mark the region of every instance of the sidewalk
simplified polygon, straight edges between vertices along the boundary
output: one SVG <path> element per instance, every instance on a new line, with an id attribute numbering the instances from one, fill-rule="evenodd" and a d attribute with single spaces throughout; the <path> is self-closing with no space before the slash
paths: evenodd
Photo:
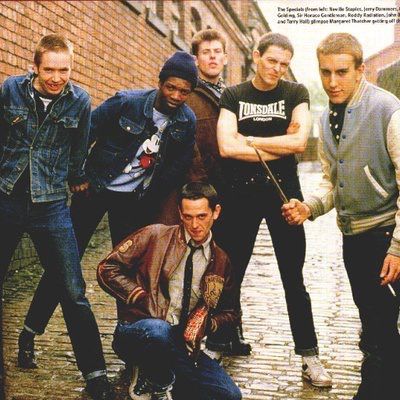
<path id="1" fill-rule="evenodd" d="M 249 357 L 224 358 L 224 365 L 242 390 L 244 400 L 271 400 L 276 399 L 295 400 L 351 399 L 359 383 L 359 370 L 361 355 L 357 347 L 359 322 L 357 311 L 353 303 L 347 278 L 341 259 L 341 237 L 335 224 L 335 212 L 305 224 L 308 248 L 304 274 L 306 284 L 312 299 L 315 322 L 322 360 L 333 376 L 334 384 L 332 389 L 316 389 L 301 380 L 301 359 L 294 354 L 284 295 L 269 234 L 263 223 L 242 289 L 245 336 L 253 345 L 253 353 Z M 36 339 L 39 369 L 27 371 L 16 368 L 17 348 L 17 339 L 34 290 L 40 277 L 41 267 L 37 265 L 30 270 L 18 270 L 6 281 L 4 299 L 4 339 L 6 400 L 83 400 L 88 398 L 84 391 L 84 383 L 77 368 L 60 309 L 54 315 L 44 335 Z M 111 344 L 116 315 L 114 300 L 98 287 L 95 274 L 97 263 L 111 250 L 107 231 L 100 231 L 92 241 L 83 260 L 84 273 L 87 284 L 87 294 L 97 319 L 102 336 L 104 350 L 110 376 L 118 394 L 117 400 L 128 399 L 124 364 L 112 353 Z M 316 186 L 320 176 L 313 163 L 304 163 L 299 165 L 304 194 Z"/>

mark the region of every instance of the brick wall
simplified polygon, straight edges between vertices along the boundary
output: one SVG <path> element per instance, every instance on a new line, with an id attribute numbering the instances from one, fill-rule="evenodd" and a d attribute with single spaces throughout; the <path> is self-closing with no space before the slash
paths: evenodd
<path id="1" fill-rule="evenodd" d="M 10 75 L 25 74 L 32 64 L 35 45 L 42 35 L 55 32 L 64 34 L 73 42 L 75 51 L 72 79 L 90 93 L 94 107 L 121 89 L 151 87 L 156 85 L 159 70 L 166 58 L 178 49 L 188 50 L 192 33 L 191 24 L 192 7 L 196 9 L 201 17 L 202 29 L 210 26 L 219 30 L 225 34 L 230 62 L 227 69 L 226 82 L 230 85 L 240 82 L 243 77 L 243 68 L 252 45 L 251 36 L 244 33 L 226 9 L 222 1 L 184 1 L 180 3 L 181 18 L 179 35 L 173 35 L 170 29 L 172 18 L 173 1 L 152 1 L 0 1 L 0 82 Z M 28 237 L 24 237 L 15 254 L 12 268 L 16 268 L 36 262 L 36 254 Z M 245 0 L 235 5 L 235 11 L 240 15 L 247 15 L 246 7 L 252 7 L 253 0 Z M 263 29 L 262 17 L 257 24 Z"/>
<path id="2" fill-rule="evenodd" d="M 93 105 L 97 105 L 120 89 L 133 87 L 140 88 L 156 85 L 158 72 L 166 58 L 179 48 L 171 42 L 171 33 L 168 28 L 171 18 L 170 1 L 164 1 L 164 26 L 166 30 L 166 36 L 158 31 L 147 20 L 146 2 L 101 1 L 26 1 L 22 2 L 10 1 L 2 1 L 0 8 L 0 82 L 10 75 L 25 73 L 31 64 L 35 45 L 42 35 L 53 32 L 64 32 L 74 44 L 75 56 L 72 79 L 87 90 L 92 96 Z M 226 18 L 221 22 L 221 5 L 217 2 L 212 2 L 211 12 L 205 1 L 184 1 L 182 16 L 185 28 L 181 40 L 188 43 L 191 37 L 190 26 L 191 7 L 195 7 L 203 18 L 203 27 L 209 25 L 223 31 L 228 38 L 236 36 L 234 24 Z M 228 49 L 233 61 L 228 69 L 228 83 L 232 84 L 241 81 L 241 67 L 244 63 L 245 55 L 235 39 L 228 39 Z"/>

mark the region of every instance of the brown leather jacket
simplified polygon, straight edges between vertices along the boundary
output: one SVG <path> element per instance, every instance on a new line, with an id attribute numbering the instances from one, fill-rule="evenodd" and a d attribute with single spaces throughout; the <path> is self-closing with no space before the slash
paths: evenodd
<path id="1" fill-rule="evenodd" d="M 220 169 L 219 165 L 221 158 L 219 154 L 217 139 L 216 135 L 217 127 L 217 123 L 219 115 L 219 98 L 199 80 L 198 85 L 188 98 L 186 102 L 196 115 L 196 131 L 195 138 L 196 144 L 200 153 L 200 161 L 194 158 L 191 166 L 189 178 L 193 180 L 200 180 L 205 178 L 204 173 L 210 182 L 216 185 L 220 182 L 215 181 L 220 179 Z"/>
<path id="2" fill-rule="evenodd" d="M 133 322 L 145 318 L 157 318 L 165 320 L 170 302 L 168 291 L 169 278 L 177 267 L 187 248 L 184 237 L 183 227 L 178 225 L 170 226 L 155 224 L 143 228 L 130 235 L 113 250 L 99 265 L 97 271 L 97 278 L 100 285 L 103 289 L 117 300 L 118 320 Z M 206 322 L 203 328 L 203 337 L 206 324 L 215 331 L 222 326 L 238 323 L 238 314 L 233 310 L 232 301 L 232 292 L 233 288 L 230 263 L 226 253 L 211 240 L 211 259 L 202 278 L 201 285 L 202 297 L 191 314 L 195 314 L 196 309 L 207 309 L 207 315 Z"/>

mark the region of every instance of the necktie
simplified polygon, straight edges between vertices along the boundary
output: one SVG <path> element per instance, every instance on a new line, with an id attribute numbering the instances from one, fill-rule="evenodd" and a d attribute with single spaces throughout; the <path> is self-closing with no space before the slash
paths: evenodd
<path id="1" fill-rule="evenodd" d="M 186 261 L 185 266 L 184 278 L 183 285 L 183 289 L 182 306 L 180 320 L 179 322 L 180 326 L 184 328 L 186 324 L 188 318 L 190 302 L 193 272 L 193 256 L 196 250 L 201 249 L 202 246 L 195 247 L 191 242 L 188 242 L 188 245 L 191 249 Z"/>

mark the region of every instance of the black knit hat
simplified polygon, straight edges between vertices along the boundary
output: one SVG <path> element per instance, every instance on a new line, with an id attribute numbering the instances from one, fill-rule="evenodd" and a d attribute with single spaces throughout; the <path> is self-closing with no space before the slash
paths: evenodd
<path id="1" fill-rule="evenodd" d="M 194 57 L 186 52 L 182 51 L 177 51 L 167 60 L 161 70 L 159 75 L 159 79 L 163 82 L 169 77 L 177 77 L 186 80 L 191 83 L 192 89 L 196 88 L 198 76 L 197 68 L 195 64 Z"/>

